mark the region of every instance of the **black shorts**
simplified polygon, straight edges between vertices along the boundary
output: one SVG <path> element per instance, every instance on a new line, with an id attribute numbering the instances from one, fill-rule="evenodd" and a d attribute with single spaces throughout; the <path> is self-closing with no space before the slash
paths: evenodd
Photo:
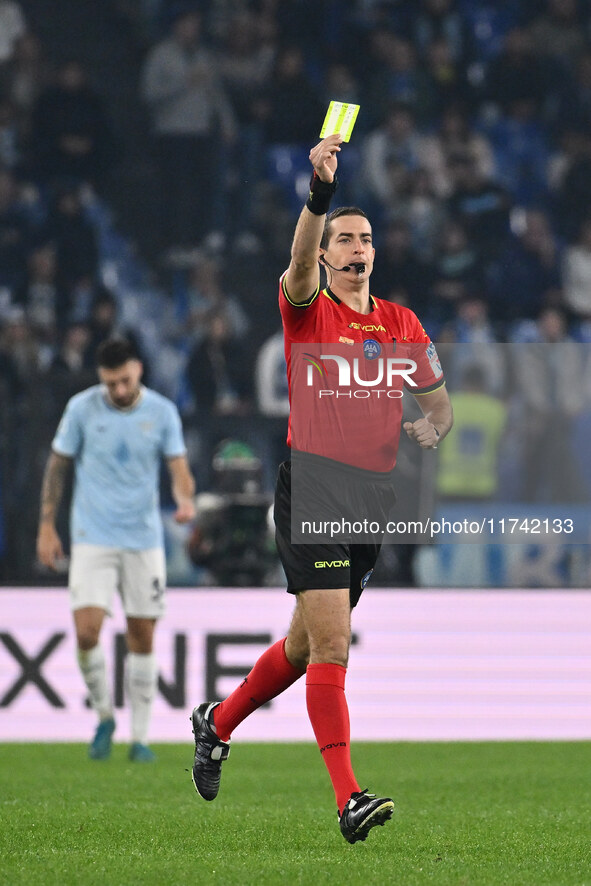
<path id="1" fill-rule="evenodd" d="M 275 536 L 278 551 L 287 579 L 287 591 L 293 594 L 309 589 L 327 589 L 349 587 L 351 608 L 357 604 L 374 568 L 381 546 L 381 539 L 360 543 L 341 541 L 333 543 L 292 543 L 291 525 L 292 513 L 291 476 L 291 461 L 286 461 L 280 464 L 275 492 L 274 515 L 276 530 Z M 392 505 L 395 497 L 391 486 L 385 499 Z M 383 484 L 378 493 L 384 498 Z"/>

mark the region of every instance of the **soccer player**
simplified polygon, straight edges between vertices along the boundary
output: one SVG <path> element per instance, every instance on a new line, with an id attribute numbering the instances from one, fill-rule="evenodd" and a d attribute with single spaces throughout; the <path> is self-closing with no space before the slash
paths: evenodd
<path id="1" fill-rule="evenodd" d="M 306 699 L 309 718 L 334 788 L 341 831 L 348 843 L 364 840 L 372 827 L 383 824 L 392 816 L 393 801 L 361 789 L 351 766 L 349 713 L 344 689 L 351 632 L 351 610 L 358 602 L 379 554 L 379 540 L 365 543 L 293 543 L 291 534 L 292 470 L 300 462 L 322 467 L 309 487 L 310 502 L 322 508 L 335 489 L 346 486 L 347 496 L 359 486 L 362 500 L 379 500 L 384 515 L 393 503 L 392 476 L 402 419 L 401 399 L 378 400 L 364 407 L 367 422 L 350 423 L 348 410 L 352 400 L 340 398 L 346 410 L 341 414 L 337 397 L 327 397 L 329 421 L 294 421 L 294 375 L 302 361 L 294 361 L 293 348 L 296 343 L 345 342 L 344 348 L 357 343 L 371 362 L 379 353 L 393 353 L 401 341 L 414 348 L 416 371 L 410 381 L 424 417 L 402 425 L 408 436 L 424 449 L 434 449 L 452 426 L 452 411 L 435 349 L 412 310 L 370 296 L 369 280 L 374 260 L 371 225 L 362 210 L 349 206 L 327 214 L 336 185 L 336 172 L 342 141 L 340 134 L 322 139 L 309 153 L 313 171 L 309 198 L 299 217 L 294 236 L 289 267 L 280 282 L 279 301 L 283 324 L 292 409 L 288 439 L 292 449 L 292 461 L 281 464 L 276 488 L 275 515 L 277 545 L 288 580 L 288 591 L 296 596 L 295 610 L 287 637 L 270 646 L 238 688 L 221 703 L 204 703 L 193 709 L 192 720 L 195 745 L 193 779 L 197 792 L 206 800 L 214 800 L 219 790 L 222 762 L 228 758 L 232 732 L 244 718 L 306 674 Z M 327 268 L 328 287 L 320 291 L 319 261 Z M 334 479 L 332 487 L 324 482 L 324 476 Z"/>
<path id="2" fill-rule="evenodd" d="M 141 384 L 142 365 L 131 343 L 122 339 L 109 339 L 97 348 L 98 375 L 101 382 L 70 398 L 54 438 L 43 481 L 37 547 L 39 561 L 53 570 L 64 552 L 55 525 L 67 472 L 74 465 L 74 485 L 70 521 L 71 558 L 69 572 L 69 590 L 77 641 L 79 666 L 99 722 L 88 752 L 92 759 L 101 760 L 109 758 L 115 725 L 113 706 L 108 688 L 104 654 L 98 638 L 106 614 L 110 614 L 114 591 L 120 593 L 127 622 L 127 647 L 126 678 L 131 711 L 130 761 L 150 762 L 156 758 L 146 741 L 157 680 L 157 667 L 152 645 L 156 622 L 164 614 L 165 562 L 158 490 L 161 458 L 165 458 L 170 474 L 176 521 L 183 524 L 194 519 L 194 479 L 187 460 L 179 413 L 172 402 Z"/>

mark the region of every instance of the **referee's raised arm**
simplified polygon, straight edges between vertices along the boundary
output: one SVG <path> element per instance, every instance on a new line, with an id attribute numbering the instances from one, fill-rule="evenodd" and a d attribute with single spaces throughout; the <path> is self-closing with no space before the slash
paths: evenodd
<path id="1" fill-rule="evenodd" d="M 291 301 L 297 303 L 302 303 L 308 300 L 318 287 L 320 277 L 318 264 L 320 243 L 322 238 L 326 214 L 329 208 L 331 198 L 336 188 L 336 171 L 338 163 L 337 155 L 341 149 L 342 137 L 339 133 L 325 138 L 311 150 L 309 157 L 314 170 L 311 181 L 310 194 L 297 222 L 291 249 L 291 260 L 285 279 L 285 287 Z"/>

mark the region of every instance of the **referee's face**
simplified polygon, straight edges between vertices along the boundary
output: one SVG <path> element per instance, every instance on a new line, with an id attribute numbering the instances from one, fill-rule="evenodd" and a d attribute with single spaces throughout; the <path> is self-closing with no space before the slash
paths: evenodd
<path id="1" fill-rule="evenodd" d="M 136 359 L 131 359 L 121 366 L 114 369 L 99 367 L 98 372 L 100 380 L 105 386 L 110 400 L 117 408 L 123 409 L 131 407 L 138 398 L 140 391 L 140 384 L 143 368 L 141 362 Z"/>
<path id="2" fill-rule="evenodd" d="M 372 230 L 368 219 L 359 215 L 344 215 L 336 218 L 330 223 L 328 244 L 325 253 L 330 264 L 338 268 L 357 263 L 365 265 L 365 271 L 361 276 L 353 269 L 347 273 L 366 280 L 372 271 L 375 251 L 372 245 Z"/>

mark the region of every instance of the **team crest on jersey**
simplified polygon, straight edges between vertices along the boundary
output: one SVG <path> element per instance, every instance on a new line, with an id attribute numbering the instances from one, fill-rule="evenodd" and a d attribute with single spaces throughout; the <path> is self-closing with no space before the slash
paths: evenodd
<path id="1" fill-rule="evenodd" d="M 363 341 L 363 349 L 364 355 L 367 360 L 373 360 L 377 359 L 380 355 L 382 350 L 380 343 L 372 339 L 368 339 Z"/>
<path id="2" fill-rule="evenodd" d="M 436 377 L 440 377 L 443 373 L 442 367 L 434 344 L 431 342 L 427 347 L 426 354 L 433 372 Z"/>

